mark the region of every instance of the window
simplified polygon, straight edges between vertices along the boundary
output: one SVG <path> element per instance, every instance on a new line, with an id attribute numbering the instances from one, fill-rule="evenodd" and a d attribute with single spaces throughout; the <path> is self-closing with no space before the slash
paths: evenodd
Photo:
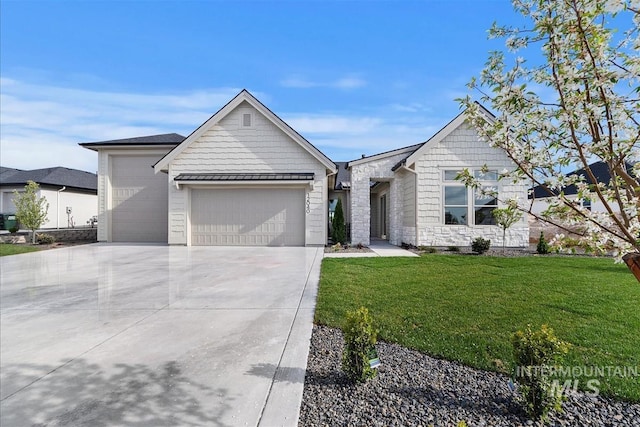
<path id="1" fill-rule="evenodd" d="M 444 223 L 448 225 L 495 225 L 495 220 L 492 214 L 494 209 L 498 208 L 497 189 L 497 183 L 498 175 L 497 171 L 485 171 L 477 170 L 473 171 L 473 176 L 481 182 L 480 188 L 476 189 L 465 186 L 454 179 L 461 172 L 457 170 L 446 170 L 442 172 L 445 183 L 443 187 L 444 203 Z"/>
<path id="2" fill-rule="evenodd" d="M 466 186 L 444 186 L 444 197 L 445 201 L 444 206 L 444 210 L 445 224 L 460 225 L 467 225 L 468 206 L 467 197 L 468 192 Z"/>
<path id="3" fill-rule="evenodd" d="M 242 118 L 242 127 L 243 127 L 247 128 L 252 127 L 252 114 L 250 113 L 243 113 Z"/>

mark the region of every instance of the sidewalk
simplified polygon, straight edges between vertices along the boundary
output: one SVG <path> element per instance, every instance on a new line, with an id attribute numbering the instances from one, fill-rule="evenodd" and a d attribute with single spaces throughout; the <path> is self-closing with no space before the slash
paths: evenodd
<path id="1" fill-rule="evenodd" d="M 341 252 L 331 253 L 325 253 L 324 258 L 348 258 L 355 257 L 353 258 L 362 257 L 418 257 L 418 255 L 412 252 L 391 244 L 387 240 L 372 239 L 369 248 L 373 252 L 339 253 Z"/>

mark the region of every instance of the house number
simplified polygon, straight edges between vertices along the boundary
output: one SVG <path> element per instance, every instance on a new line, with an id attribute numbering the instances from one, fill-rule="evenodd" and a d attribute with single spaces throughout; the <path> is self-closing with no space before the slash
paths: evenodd
<path id="1" fill-rule="evenodd" d="M 310 203 L 311 205 L 310 199 L 310 195 L 308 192 L 306 195 L 306 213 L 309 214 L 310 212 Z"/>

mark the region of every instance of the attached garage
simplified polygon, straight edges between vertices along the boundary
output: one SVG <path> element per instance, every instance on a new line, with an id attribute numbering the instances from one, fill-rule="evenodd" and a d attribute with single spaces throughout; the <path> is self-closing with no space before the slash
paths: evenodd
<path id="1" fill-rule="evenodd" d="M 167 243 L 167 211 L 168 195 L 166 174 L 155 174 L 151 166 L 158 160 L 159 156 L 119 156 L 113 155 L 110 159 L 112 173 L 111 190 L 111 242 L 158 242 Z"/>
<path id="2" fill-rule="evenodd" d="M 217 189 L 192 189 L 191 194 L 191 244 L 214 246 L 222 245 L 235 246 L 305 246 L 305 233 L 304 188 L 219 188 Z"/>

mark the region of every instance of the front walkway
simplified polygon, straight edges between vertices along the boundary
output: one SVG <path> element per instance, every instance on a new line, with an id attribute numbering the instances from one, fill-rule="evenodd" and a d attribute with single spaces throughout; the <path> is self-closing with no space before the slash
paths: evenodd
<path id="1" fill-rule="evenodd" d="M 375 239 L 372 238 L 369 247 L 373 252 L 335 253 L 325 253 L 324 258 L 339 258 L 362 257 L 418 257 L 418 255 L 412 252 L 391 244 L 387 240 Z"/>

